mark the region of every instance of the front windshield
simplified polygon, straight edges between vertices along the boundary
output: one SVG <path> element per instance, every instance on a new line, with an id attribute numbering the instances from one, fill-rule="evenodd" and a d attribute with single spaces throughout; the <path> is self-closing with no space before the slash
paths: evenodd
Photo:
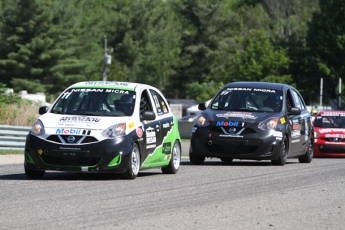
<path id="1" fill-rule="evenodd" d="M 315 118 L 314 123 L 314 127 L 336 128 L 345 128 L 345 114 L 326 113 L 324 114 L 320 114 L 316 117 Z"/>
<path id="2" fill-rule="evenodd" d="M 53 106 L 51 111 L 52 113 L 78 115 L 111 116 L 131 116 L 133 113 L 135 98 L 135 91 L 113 89 L 85 88 L 72 88 L 62 93 L 57 101 Z"/>
<path id="3" fill-rule="evenodd" d="M 282 110 L 283 98 L 281 90 L 276 90 L 261 88 L 225 88 L 217 95 L 210 106 L 213 109 L 221 110 L 244 111 L 269 112 L 279 112 Z"/>

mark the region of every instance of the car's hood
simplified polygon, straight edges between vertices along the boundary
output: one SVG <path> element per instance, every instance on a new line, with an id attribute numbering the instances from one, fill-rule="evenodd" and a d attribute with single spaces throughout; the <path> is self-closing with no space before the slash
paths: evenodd
<path id="1" fill-rule="evenodd" d="M 212 121 L 239 121 L 249 123 L 253 123 L 260 122 L 266 119 L 273 117 L 277 117 L 279 118 L 281 116 L 280 113 L 271 113 L 257 112 L 237 111 L 232 111 L 216 110 L 206 109 L 203 113 L 206 117 Z"/>
<path id="2" fill-rule="evenodd" d="M 60 114 L 46 113 L 38 118 L 42 121 L 45 128 L 61 128 L 65 127 L 72 128 L 76 128 L 93 129 L 102 130 L 116 124 L 123 123 L 129 121 L 130 117 L 108 117 L 104 116 L 100 117 L 101 116 L 73 115 L 64 115 Z"/>

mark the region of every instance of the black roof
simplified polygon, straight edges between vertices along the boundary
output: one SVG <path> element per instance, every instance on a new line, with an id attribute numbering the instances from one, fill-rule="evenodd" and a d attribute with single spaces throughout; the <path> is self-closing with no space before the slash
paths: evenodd
<path id="1" fill-rule="evenodd" d="M 264 82 L 263 82 L 244 81 L 240 82 L 234 82 L 226 84 L 224 87 L 249 87 L 254 88 L 252 87 L 262 88 L 266 88 L 278 90 L 281 90 L 285 88 L 294 88 L 294 87 L 289 85 L 280 83 Z"/>

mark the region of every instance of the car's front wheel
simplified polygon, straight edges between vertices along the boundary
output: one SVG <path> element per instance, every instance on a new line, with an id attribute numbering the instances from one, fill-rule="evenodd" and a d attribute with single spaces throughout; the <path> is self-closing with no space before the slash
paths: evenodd
<path id="1" fill-rule="evenodd" d="M 128 167 L 125 173 L 122 174 L 122 178 L 127 179 L 135 179 L 137 176 L 139 172 L 140 166 L 140 150 L 137 144 L 135 143 L 134 142 L 132 149 L 130 158 L 128 162 Z"/>
<path id="2" fill-rule="evenodd" d="M 190 148 L 189 155 L 189 159 L 192 164 L 198 165 L 202 165 L 204 163 L 205 159 L 205 157 L 203 156 L 198 155 L 194 153 L 193 152 Z"/>
<path id="3" fill-rule="evenodd" d="M 33 179 L 39 179 L 43 177 L 45 173 L 45 171 L 43 170 L 33 170 L 26 167 L 26 165 L 24 165 L 25 173 L 28 178 Z"/>
<path id="4" fill-rule="evenodd" d="M 314 144 L 314 140 L 312 139 L 310 139 L 308 147 L 308 149 L 304 155 L 298 158 L 299 162 L 302 163 L 310 163 L 312 160 L 313 156 Z"/>
<path id="5" fill-rule="evenodd" d="M 271 160 L 272 164 L 274 165 L 278 165 L 282 166 L 285 165 L 286 161 L 287 161 L 288 149 L 288 145 L 286 136 L 284 134 L 284 138 L 283 139 L 281 148 L 279 158 L 275 160 Z"/>
<path id="6" fill-rule="evenodd" d="M 165 174 L 176 174 L 179 168 L 181 160 L 181 148 L 179 142 L 176 140 L 174 144 L 173 148 L 171 152 L 169 165 L 165 167 L 162 167 L 162 172 Z"/>

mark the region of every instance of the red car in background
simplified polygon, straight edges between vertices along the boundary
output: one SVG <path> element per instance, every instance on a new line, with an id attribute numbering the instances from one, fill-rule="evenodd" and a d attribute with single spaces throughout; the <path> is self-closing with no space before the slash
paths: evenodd
<path id="1" fill-rule="evenodd" d="M 314 137 L 315 141 L 314 148 L 314 157 L 345 157 L 345 111 L 328 110 L 330 111 L 321 111 L 316 114 L 313 122 L 314 130 Z"/>

